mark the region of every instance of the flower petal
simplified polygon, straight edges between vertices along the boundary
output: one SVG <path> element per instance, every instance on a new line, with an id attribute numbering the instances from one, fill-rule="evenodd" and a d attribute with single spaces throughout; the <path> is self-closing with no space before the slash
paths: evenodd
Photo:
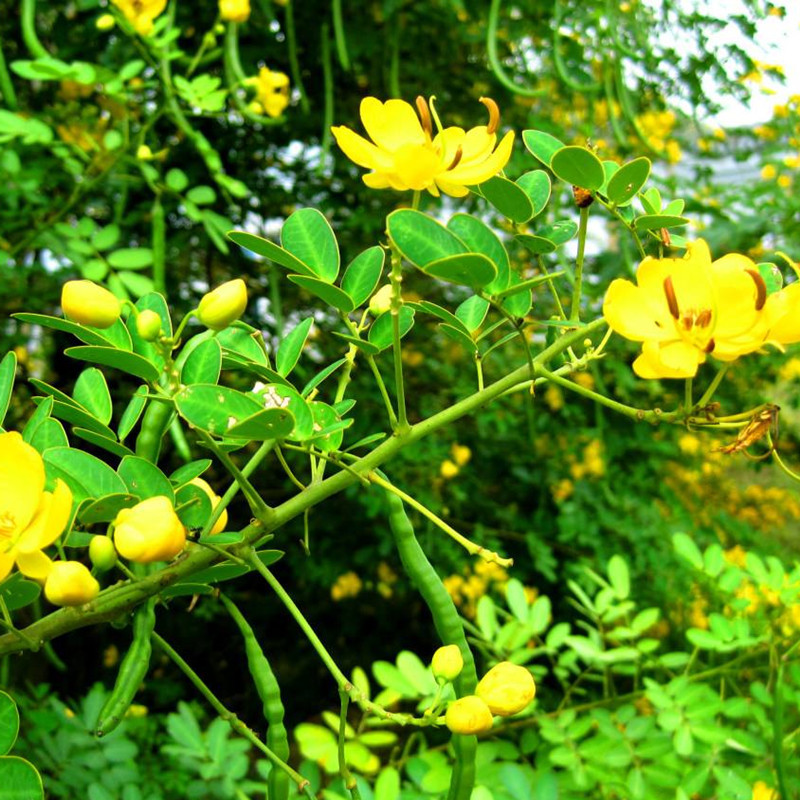
<path id="1" fill-rule="evenodd" d="M 381 149 L 392 152 L 407 144 L 424 145 L 428 140 L 414 108 L 404 100 L 390 99 L 384 103 L 373 97 L 367 97 L 362 100 L 360 107 L 360 116 L 365 129 L 375 144 Z"/>
<path id="2" fill-rule="evenodd" d="M 666 364 L 662 358 L 664 349 L 655 342 L 648 341 L 643 344 L 641 355 L 634 361 L 633 368 L 635 373 L 640 377 L 646 379 L 679 378 L 685 378 L 695 376 L 697 368 L 696 361 L 693 366 L 689 365 L 684 369 Z M 691 349 L 700 354 L 704 360 L 706 355 L 692 347 Z M 674 345 L 684 345 L 684 342 L 675 342 Z"/>
<path id="3" fill-rule="evenodd" d="M 677 338 L 662 291 L 661 296 L 653 297 L 641 288 L 624 279 L 616 279 L 610 285 L 604 301 L 603 314 L 610 327 L 616 332 L 628 339 L 635 341 L 655 340 L 660 341 Z"/>
<path id="4" fill-rule="evenodd" d="M 364 167 L 378 171 L 390 170 L 392 166 L 392 159 L 390 154 L 380 149 L 356 133 L 344 126 L 335 126 L 330 129 L 339 146 L 348 158 L 358 165 Z"/>
<path id="5" fill-rule="evenodd" d="M 69 520 L 72 509 L 72 492 L 64 481 L 58 478 L 53 493 L 44 492 L 36 515 L 24 532 L 19 542 L 19 549 L 21 553 L 30 553 L 41 549 L 53 543 L 63 531 Z"/>
<path id="6" fill-rule="evenodd" d="M 30 522 L 37 510 L 45 482 L 45 473 L 43 461 L 37 450 L 23 440 L 22 436 L 17 432 L 0 434 L 0 525 L 7 519 L 12 525 L 15 532 L 23 530 Z"/>
<path id="7" fill-rule="evenodd" d="M 782 306 L 781 313 L 776 315 L 777 320 L 769 332 L 769 339 L 782 344 L 790 344 L 800 341 L 800 282 L 795 282 L 782 289 L 777 295 L 772 295 L 768 298 L 766 306 Z"/>
<path id="8" fill-rule="evenodd" d="M 483 160 L 463 164 L 459 163 L 453 170 L 448 170 L 445 175 L 447 181 L 464 185 L 475 185 L 483 182 L 494 176 L 504 168 L 510 158 L 514 141 L 514 132 L 510 130 L 501 141 L 496 150 Z"/>
<path id="9" fill-rule="evenodd" d="M 18 553 L 16 560 L 19 571 L 28 577 L 38 580 L 45 580 L 52 569 L 53 561 L 41 551 L 37 550 L 29 553 Z"/>
<path id="10" fill-rule="evenodd" d="M 410 144 L 400 147 L 394 154 L 394 172 L 401 182 L 411 189 L 416 190 L 423 190 L 432 184 L 437 173 L 441 171 L 441 166 L 439 157 L 431 147 Z"/>

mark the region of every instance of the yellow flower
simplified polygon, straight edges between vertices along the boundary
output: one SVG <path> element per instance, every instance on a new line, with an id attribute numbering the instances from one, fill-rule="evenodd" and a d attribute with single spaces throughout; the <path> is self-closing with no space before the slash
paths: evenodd
<path id="1" fill-rule="evenodd" d="M 533 677 L 527 668 L 506 661 L 498 664 L 487 672 L 477 685 L 476 693 L 488 706 L 492 713 L 501 716 L 507 716 L 520 712 L 531 703 L 535 696 L 535 683 Z"/>
<path id="2" fill-rule="evenodd" d="M 434 677 L 438 680 L 440 679 L 445 682 L 452 681 L 461 673 L 464 663 L 460 649 L 457 645 L 453 644 L 440 647 L 435 652 L 432 659 L 431 667 Z"/>
<path id="3" fill-rule="evenodd" d="M 112 0 L 112 4 L 116 6 L 133 26 L 137 33 L 143 36 L 149 35 L 153 28 L 153 22 L 166 8 L 167 0 Z"/>
<path id="4" fill-rule="evenodd" d="M 348 597 L 356 597 L 360 592 L 363 585 L 361 580 L 355 572 L 350 571 L 339 576 L 335 582 L 331 589 L 331 597 L 335 602 Z"/>
<path id="5" fill-rule="evenodd" d="M 360 117 L 371 142 L 344 126 L 332 127 L 333 135 L 345 155 L 357 164 L 373 171 L 361 177 L 370 188 L 392 188 L 396 190 L 426 190 L 436 197 L 441 192 L 458 198 L 469 193 L 466 187 L 482 183 L 500 172 L 508 162 L 513 147 L 514 133 L 508 132 L 495 149 L 500 110 L 490 98 L 480 98 L 490 111 L 489 125 L 475 127 L 467 131 L 457 127 L 447 127 L 433 136 L 433 122 L 431 110 L 423 97 L 417 98 L 418 117 L 413 107 L 403 100 L 393 99 L 382 102 L 372 96 L 361 101 Z"/>
<path id="6" fill-rule="evenodd" d="M 88 280 L 75 280 L 66 282 L 62 288 L 61 303 L 64 315 L 74 322 L 103 329 L 108 328 L 116 322 L 120 315 L 120 302 L 110 291 Z"/>
<path id="7" fill-rule="evenodd" d="M 765 284 L 752 261 L 741 254 L 730 254 L 712 263 L 709 248 L 702 239 L 688 245 L 685 258 L 644 258 L 637 271 L 637 286 L 626 280 L 613 280 L 604 300 L 603 314 L 611 328 L 626 338 L 643 343 L 642 353 L 632 365 L 636 374 L 643 378 L 692 378 L 709 353 L 724 361 L 730 361 L 758 349 L 768 338 L 783 344 L 800 339 L 800 321 L 786 320 L 789 310 L 800 302 L 799 283 L 767 297 Z"/>
<path id="8" fill-rule="evenodd" d="M 770 164 L 766 164 L 761 170 L 760 174 L 763 180 L 771 180 L 776 177 L 777 171 L 774 165 Z"/>
<path id="9" fill-rule="evenodd" d="M 219 12 L 222 20 L 240 23 L 247 21 L 251 13 L 250 0 L 219 0 Z"/>
<path id="10" fill-rule="evenodd" d="M 470 461 L 472 456 L 471 449 L 467 446 L 461 445 L 457 443 L 453 443 L 450 450 L 452 459 L 458 467 L 463 467 Z"/>
<path id="11" fill-rule="evenodd" d="M 212 512 L 215 510 L 221 499 L 213 490 L 209 484 L 203 478 L 197 477 L 190 481 L 190 484 L 197 486 L 203 490 L 209 498 L 211 502 Z M 220 533 L 224 531 L 227 525 L 228 519 L 227 509 L 223 509 L 221 514 L 212 528 L 208 533 L 212 535 Z"/>
<path id="12" fill-rule="evenodd" d="M 777 797 L 777 792 L 762 781 L 757 781 L 753 786 L 752 800 L 775 800 Z"/>
<path id="13" fill-rule="evenodd" d="M 72 507 L 72 494 L 69 488 L 61 479 L 56 479 L 53 492 L 45 491 L 45 470 L 41 455 L 16 432 L 0 433 L 0 580 L 8 576 L 15 562 L 21 572 L 30 577 L 42 580 L 46 578 L 51 566 L 50 559 L 40 552 L 55 541 L 68 523 Z"/>
<path id="14" fill-rule="evenodd" d="M 212 330 L 219 331 L 226 328 L 240 317 L 246 308 L 248 298 L 246 286 L 241 278 L 224 283 L 202 297 L 197 309 L 197 316 L 201 323 Z"/>
<path id="15" fill-rule="evenodd" d="M 558 386 L 549 385 L 544 394 L 544 399 L 551 411 L 557 412 L 563 407 L 564 402 L 562 393 Z"/>
<path id="16" fill-rule="evenodd" d="M 701 442 L 698 437 L 687 433 L 678 438 L 678 446 L 682 452 L 688 455 L 695 455 L 700 452 L 701 446 Z"/>
<path id="17" fill-rule="evenodd" d="M 445 720 L 446 725 L 453 733 L 464 734 L 476 734 L 488 731 L 492 728 L 493 719 L 491 711 L 485 702 L 481 698 L 474 695 L 470 695 L 458 699 L 450 703 L 446 711 Z"/>
<path id="18" fill-rule="evenodd" d="M 44 594 L 48 601 L 55 605 L 64 606 L 75 606 L 82 605 L 94 599 L 100 591 L 99 583 L 91 574 L 87 567 L 76 561 L 57 561 L 52 564 L 44 585 Z"/>
<path id="19" fill-rule="evenodd" d="M 786 175 L 780 175 L 777 180 L 777 184 L 780 188 L 787 189 L 792 186 L 792 180 L 790 176 Z"/>
<path id="20" fill-rule="evenodd" d="M 275 118 L 280 116 L 288 105 L 289 101 L 289 77 L 281 72 L 273 71 L 266 67 L 262 67 L 259 72 L 259 76 L 247 79 L 246 83 L 255 87 L 257 99 L 263 110 L 271 117 Z"/>
<path id="21" fill-rule="evenodd" d="M 128 560 L 138 563 L 149 563 L 171 559 L 183 550 L 186 540 L 186 531 L 176 513 L 170 500 L 165 496 L 156 496 L 145 500 L 130 508 L 121 510 L 114 521 L 114 543 L 119 554 Z"/>
<path id="22" fill-rule="evenodd" d="M 440 475 L 445 479 L 451 479 L 458 475 L 459 469 L 455 463 L 449 459 L 445 459 L 440 466 Z"/>
<path id="23" fill-rule="evenodd" d="M 116 20 L 112 14 L 103 14 L 95 20 L 95 27 L 101 31 L 107 31 L 113 28 L 116 24 Z"/>
<path id="24" fill-rule="evenodd" d="M 368 307 L 370 312 L 376 316 L 389 311 L 391 306 L 392 292 L 392 288 L 391 284 L 387 284 L 380 288 L 370 299 Z"/>

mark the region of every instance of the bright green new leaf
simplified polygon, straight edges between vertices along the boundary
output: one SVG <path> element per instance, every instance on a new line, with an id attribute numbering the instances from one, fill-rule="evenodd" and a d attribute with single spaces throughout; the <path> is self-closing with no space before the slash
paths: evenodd
<path id="1" fill-rule="evenodd" d="M 294 212 L 285 222 L 281 231 L 281 246 L 308 267 L 315 276 L 328 283 L 335 281 L 339 271 L 340 263 L 339 249 L 333 230 L 324 215 L 316 209 L 306 208 Z"/>
<path id="2" fill-rule="evenodd" d="M 313 323 L 313 317 L 308 317 L 302 321 L 288 334 L 284 338 L 280 344 L 275 359 L 276 369 L 280 375 L 285 377 L 289 375 L 296 365 L 301 354 Z"/>
<path id="3" fill-rule="evenodd" d="M 526 147 L 531 154 L 546 166 L 549 167 L 554 153 L 563 148 L 564 144 L 558 139 L 547 133 L 535 130 L 527 130 L 522 133 L 523 141 Z"/>

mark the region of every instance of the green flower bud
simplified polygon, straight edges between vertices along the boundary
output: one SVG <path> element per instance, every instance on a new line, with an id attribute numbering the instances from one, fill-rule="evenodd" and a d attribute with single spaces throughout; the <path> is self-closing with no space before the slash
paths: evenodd
<path id="1" fill-rule="evenodd" d="M 460 650 L 458 646 L 453 644 L 438 648 L 434 654 L 431 665 L 433 674 L 437 681 L 444 682 L 453 681 L 462 671 L 464 664 L 463 658 Z"/>
<path id="2" fill-rule="evenodd" d="M 104 572 L 110 569 L 116 564 L 117 558 L 116 550 L 110 538 L 104 535 L 95 535 L 91 540 L 89 546 L 89 557 L 94 567 L 99 571 Z"/>
<path id="3" fill-rule="evenodd" d="M 136 319 L 136 328 L 139 335 L 142 339 L 148 342 L 152 342 L 156 340 L 161 333 L 162 327 L 162 321 L 160 316 L 157 312 L 147 309 L 140 312 Z"/>
<path id="4" fill-rule="evenodd" d="M 241 316 L 247 306 L 247 292 L 244 280 L 236 279 L 225 283 L 203 296 L 197 310 L 197 316 L 201 323 L 213 330 L 219 331 L 226 328 Z"/>

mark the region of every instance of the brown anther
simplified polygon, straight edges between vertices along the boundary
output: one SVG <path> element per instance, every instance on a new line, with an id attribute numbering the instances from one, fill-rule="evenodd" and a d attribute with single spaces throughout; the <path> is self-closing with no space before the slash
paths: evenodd
<path id="1" fill-rule="evenodd" d="M 708 354 L 712 353 L 715 348 L 715 342 L 713 338 L 712 337 L 707 344 L 704 349 L 704 352 Z"/>
<path id="2" fill-rule="evenodd" d="M 460 144 L 452 161 L 448 167 L 447 166 L 447 171 L 453 170 L 457 166 L 461 159 L 463 155 L 463 150 Z"/>
<path id="3" fill-rule="evenodd" d="M 500 113 L 499 108 L 495 101 L 488 97 L 482 97 L 478 100 L 486 107 L 489 112 L 489 122 L 487 126 L 487 133 L 492 134 L 498 130 L 500 123 Z"/>
<path id="4" fill-rule="evenodd" d="M 699 327 L 706 327 L 711 323 L 712 313 L 710 309 L 705 309 L 699 313 L 695 321 L 695 325 Z"/>
<path id="5" fill-rule="evenodd" d="M 668 276 L 664 279 L 663 286 L 666 297 L 669 310 L 674 319 L 678 320 L 680 317 L 680 313 L 671 276 Z"/>
<path id="6" fill-rule="evenodd" d="M 416 97 L 416 105 L 420 118 L 423 129 L 427 133 L 429 137 L 432 137 L 433 129 L 432 120 L 428 104 L 425 98 L 421 95 Z"/>
<path id="7" fill-rule="evenodd" d="M 594 197 L 590 191 L 580 187 L 573 185 L 572 189 L 575 202 L 578 208 L 586 208 L 594 202 Z"/>
<path id="8" fill-rule="evenodd" d="M 765 304 L 767 296 L 767 289 L 765 281 L 757 270 L 747 269 L 746 271 L 751 277 L 756 284 L 757 292 L 755 307 L 756 310 L 761 310 Z"/>
<path id="9" fill-rule="evenodd" d="M 667 247 L 671 247 L 671 238 L 669 233 L 666 228 L 660 228 L 660 238 L 663 246 Z"/>

